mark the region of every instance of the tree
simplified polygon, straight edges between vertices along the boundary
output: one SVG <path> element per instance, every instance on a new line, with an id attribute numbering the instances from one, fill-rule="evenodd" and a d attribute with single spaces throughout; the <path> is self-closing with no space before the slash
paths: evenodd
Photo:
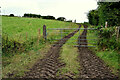
<path id="1" fill-rule="evenodd" d="M 99 10 L 93 10 L 89 11 L 89 12 L 87 16 L 88 16 L 89 23 L 92 25 L 98 25 L 99 20 L 98 11 Z"/>
<path id="2" fill-rule="evenodd" d="M 119 26 L 120 24 L 120 7 L 119 9 L 120 2 L 98 2 L 98 8 L 95 10 L 93 10 L 89 11 L 88 16 L 87 14 L 89 22 L 91 25 L 101 25 L 105 26 L 105 22 L 108 22 L 108 27 L 111 26 Z"/>
<path id="3" fill-rule="evenodd" d="M 58 17 L 60 18 L 57 18 L 57 20 L 63 21 L 67 18 L 62 17 Z"/>
<path id="4" fill-rule="evenodd" d="M 119 9 L 120 2 L 98 2 L 98 6 L 99 4 L 98 8 L 99 20 L 99 25 L 103 25 L 104 27 L 106 20 L 108 22 L 108 26 L 115 26 L 116 24 L 116 26 L 120 25 L 120 7 Z"/>
<path id="5" fill-rule="evenodd" d="M 40 16 L 44 19 L 55 19 L 55 17 L 53 16 L 48 16 L 50 15 L 46 16 Z"/>
<path id="6" fill-rule="evenodd" d="M 14 14 L 11 14 L 8 16 L 13 17 L 14 17 Z"/>

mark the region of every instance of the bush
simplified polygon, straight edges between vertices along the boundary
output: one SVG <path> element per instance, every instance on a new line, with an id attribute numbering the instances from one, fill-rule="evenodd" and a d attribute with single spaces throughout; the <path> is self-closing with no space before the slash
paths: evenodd
<path id="1" fill-rule="evenodd" d="M 108 28 L 102 28 L 98 31 L 99 39 L 98 43 L 100 48 L 107 48 L 112 50 L 115 49 L 120 50 L 120 41 L 116 41 L 116 38 L 115 27 L 112 27 Z"/>
<path id="2" fill-rule="evenodd" d="M 13 39 L 9 39 L 7 34 L 5 35 L 3 35 L 2 38 L 2 50 L 3 56 L 11 56 L 12 54 L 12 56 L 18 53 L 26 52 L 27 51 L 32 50 L 34 45 L 38 43 L 37 42 L 38 38 L 36 37 L 33 39 L 29 39 L 24 42 L 20 42 Z M 46 42 L 44 40 L 42 37 L 39 42 L 39 45 L 42 45 Z M 40 47 L 41 46 L 39 46 L 39 47 Z"/>

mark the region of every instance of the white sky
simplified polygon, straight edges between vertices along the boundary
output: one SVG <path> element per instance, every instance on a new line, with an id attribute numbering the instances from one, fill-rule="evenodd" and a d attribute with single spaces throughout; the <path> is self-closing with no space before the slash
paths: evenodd
<path id="1" fill-rule="evenodd" d="M 30 13 L 39 14 L 43 16 L 44 15 L 49 15 L 53 16 L 57 18 L 60 17 L 65 17 L 68 21 L 69 19 L 71 20 L 75 20 L 75 18 L 77 22 L 81 22 L 88 21 L 87 16 L 88 11 L 94 9 L 98 8 L 97 7 L 97 1 L 95 0 L 0 0 L 0 4 L 2 9 L 2 14 L 8 15 L 10 14 L 14 14 L 16 16 L 23 16 L 25 12 L 26 13 Z"/>

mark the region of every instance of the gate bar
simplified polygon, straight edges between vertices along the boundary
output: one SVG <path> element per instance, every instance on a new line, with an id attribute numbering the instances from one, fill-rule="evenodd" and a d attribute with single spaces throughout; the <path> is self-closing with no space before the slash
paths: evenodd
<path id="1" fill-rule="evenodd" d="M 76 29 L 85 30 L 97 30 L 97 28 L 46 28 L 49 30 L 78 30 Z"/>

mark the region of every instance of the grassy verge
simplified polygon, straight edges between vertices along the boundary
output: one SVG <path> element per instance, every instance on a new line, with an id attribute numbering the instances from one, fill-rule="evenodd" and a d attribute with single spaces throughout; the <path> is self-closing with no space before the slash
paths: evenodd
<path id="1" fill-rule="evenodd" d="M 77 47 L 74 47 L 74 45 L 77 45 L 77 41 L 78 37 L 80 34 L 81 33 L 82 33 L 83 30 L 79 30 L 81 31 L 79 32 L 78 32 L 72 37 L 63 45 L 62 50 L 60 56 L 61 63 L 62 62 L 66 64 L 65 67 L 61 68 L 58 73 L 57 75 L 59 76 L 60 75 L 65 75 L 74 74 L 75 79 L 79 74 L 79 71 L 78 70 L 80 67 L 79 63 L 77 59 L 78 55 L 78 51 Z M 73 40 L 74 39 L 76 40 Z"/>
<path id="2" fill-rule="evenodd" d="M 24 75 L 24 72 L 29 71 L 28 69 L 32 68 L 32 67 L 38 59 L 40 59 L 44 57 L 44 56 L 47 52 L 50 47 L 50 44 L 47 43 L 44 47 L 36 51 L 32 50 L 26 53 L 24 53 L 24 52 L 13 56 L 11 59 L 6 59 L 9 60 L 10 64 L 8 66 L 4 67 L 3 66 L 2 77 L 5 78 L 6 78 L 10 75 L 12 75 L 12 77 L 19 77 Z"/>
<path id="3" fill-rule="evenodd" d="M 98 56 L 105 61 L 105 62 L 109 67 L 110 65 L 110 67 L 112 70 L 114 74 L 118 74 L 118 71 L 120 68 L 118 60 L 119 62 L 118 58 L 119 60 L 119 55 L 117 51 L 112 50 L 106 51 L 108 50 L 104 51 L 100 51 L 96 53 L 97 55 Z"/>
<path id="4" fill-rule="evenodd" d="M 107 50 L 100 50 L 98 46 L 98 45 L 89 44 L 87 45 L 93 46 L 97 46 L 94 48 L 89 48 L 93 51 L 95 51 L 93 52 L 97 54 L 96 55 L 102 59 L 106 64 L 107 65 L 109 66 L 114 74 L 118 74 L 118 69 L 120 69 L 118 60 L 120 55 L 119 56 L 119 51 L 111 50 L 105 49 Z M 88 35 L 87 39 L 93 39 L 93 38 L 97 40 L 93 41 L 95 40 L 88 40 L 88 43 L 96 43 L 97 44 L 98 38 L 97 32 L 95 31 L 88 31 L 87 37 Z M 91 26 L 92 28 L 94 27 L 92 26 Z M 89 36 L 94 36 L 92 37 Z M 106 42 L 106 44 L 107 44 L 107 43 Z"/>

